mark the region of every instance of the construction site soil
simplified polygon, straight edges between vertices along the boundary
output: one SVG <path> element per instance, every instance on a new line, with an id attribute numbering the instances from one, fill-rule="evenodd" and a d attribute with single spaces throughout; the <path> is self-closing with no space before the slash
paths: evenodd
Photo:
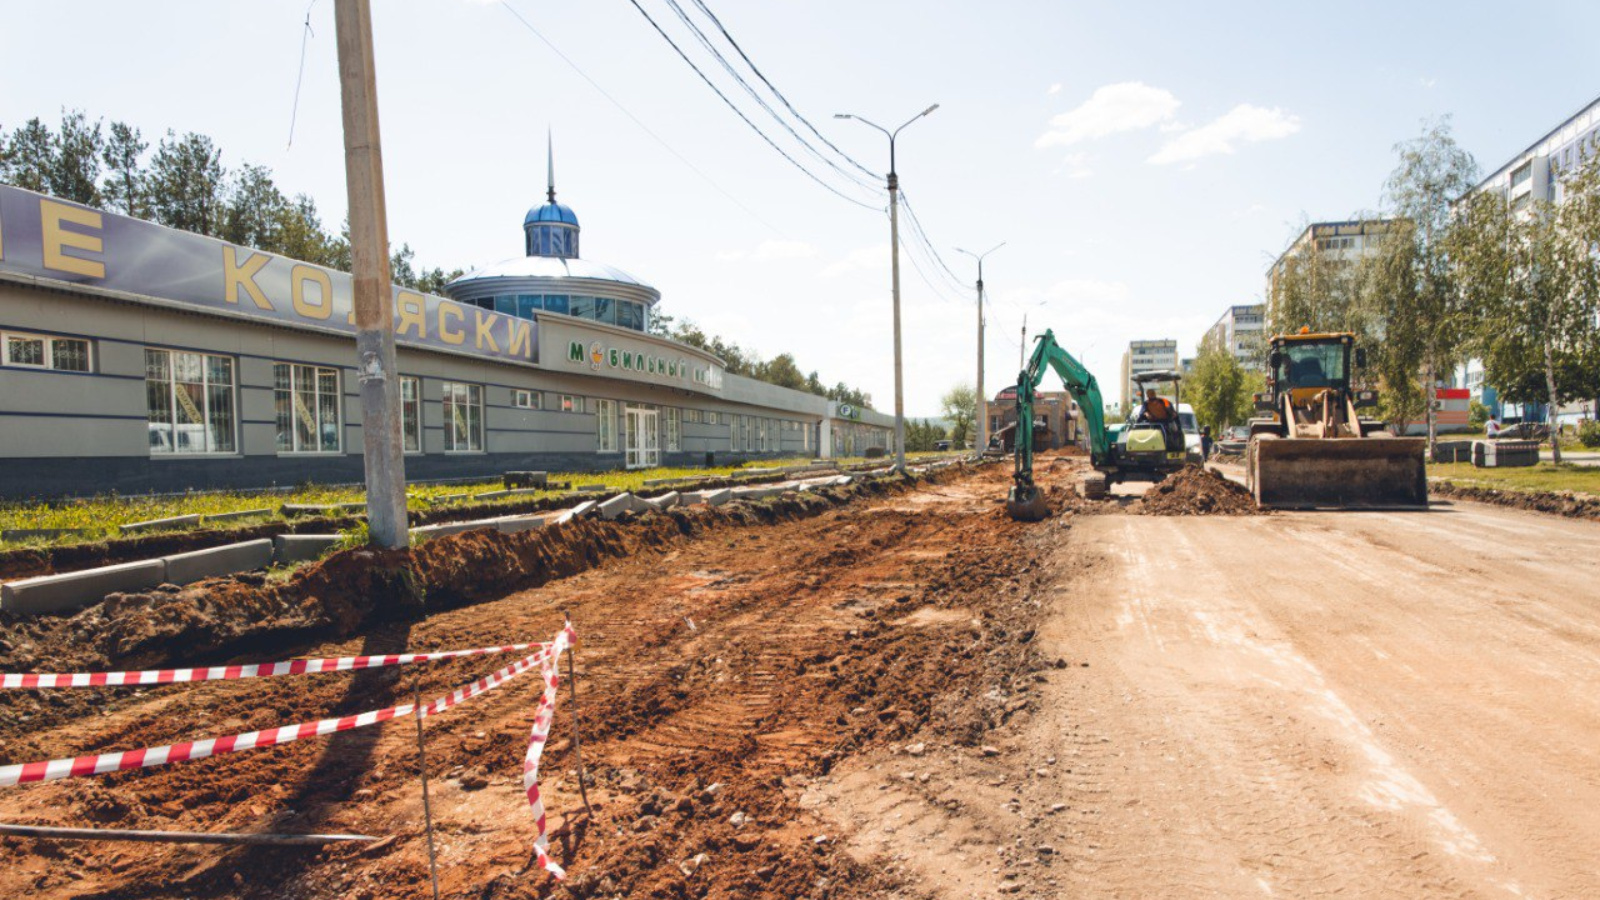
<path id="1" fill-rule="evenodd" d="M 1190 465 L 1170 475 L 1144 493 L 1137 510 L 1147 515 L 1171 516 L 1188 515 L 1251 515 L 1262 514 L 1248 490 L 1221 475 L 1198 466 Z"/>
<path id="2" fill-rule="evenodd" d="M 346 551 L 281 581 L 246 575 L 167 592 L 116 596 L 76 616 L 0 622 L 0 668 L 8 671 L 131 668 L 460 648 L 549 639 L 569 613 L 579 633 L 577 703 L 564 690 L 545 757 L 544 792 L 553 832 L 552 854 L 570 873 L 560 884 L 532 865 L 533 822 L 522 795 L 520 765 L 536 704 L 539 679 L 526 675 L 425 725 L 441 892 L 446 897 L 858 897 L 895 886 L 895 875 L 851 858 L 821 819 L 797 803 L 809 784 L 845 758 L 909 738 L 978 748 L 989 731 L 1030 706 L 1046 671 L 1066 662 L 1040 656 L 1033 641 L 1041 604 L 1031 596 L 1046 546 L 1067 520 L 1041 526 L 1012 523 L 1003 512 L 1007 467 L 989 466 L 909 479 L 882 479 L 718 509 L 675 510 L 612 523 L 583 521 L 518 535 L 473 531 L 397 552 Z M 418 751 L 410 721 L 280 747 L 146 770 L 9 789 L 0 796 L 0 820 L 26 824 L 199 831 L 344 832 L 378 836 L 377 842 L 302 849 L 0 839 L 0 895 L 52 898 L 413 898 L 429 892 Z M 444 693 L 500 665 L 481 658 L 362 672 L 168 687 L 12 692 L 0 698 L 0 760 L 14 762 L 166 744 L 354 713 Z M 591 815 L 579 799 L 578 721 Z M 1076 477 L 1074 466 L 1059 466 L 1041 480 Z"/>
<path id="3" fill-rule="evenodd" d="M 1600 498 L 1569 493 L 1537 491 L 1505 490 L 1458 484 L 1440 479 L 1429 484 L 1430 492 L 1436 496 L 1467 500 L 1524 510 L 1581 519 L 1600 520 Z"/>

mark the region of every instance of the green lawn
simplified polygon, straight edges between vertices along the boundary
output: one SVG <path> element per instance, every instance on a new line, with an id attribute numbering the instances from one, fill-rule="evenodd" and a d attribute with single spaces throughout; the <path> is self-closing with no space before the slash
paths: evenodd
<path id="1" fill-rule="evenodd" d="M 1549 462 L 1540 462 L 1537 466 L 1522 468 L 1476 468 L 1468 463 L 1430 464 L 1427 471 L 1430 476 L 1445 478 L 1457 484 L 1521 491 L 1565 491 L 1600 496 L 1600 466 L 1556 465 Z"/>
<path id="2" fill-rule="evenodd" d="M 85 534 L 21 542 L 0 542 L 0 547 L 84 542 L 118 536 L 122 524 L 196 514 L 209 515 L 270 507 L 271 515 L 234 524 L 254 524 L 281 519 L 278 510 L 285 504 L 327 504 L 361 502 L 366 498 L 362 489 L 355 486 L 336 487 L 309 485 L 292 490 L 268 492 L 194 492 L 181 495 L 127 496 L 108 495 L 63 502 L 0 502 L 0 529 L 77 529 Z M 569 482 L 573 485 L 602 484 L 615 490 L 642 491 L 646 480 L 681 478 L 707 478 L 740 474 L 741 468 L 730 466 L 706 468 L 657 468 L 645 470 L 569 473 L 549 473 L 551 482 Z M 553 492 L 476 501 L 471 495 L 502 489 L 500 480 L 486 480 L 476 483 L 408 485 L 408 509 L 421 510 L 438 507 L 438 497 L 468 494 L 467 499 L 449 502 L 513 504 L 557 493 Z M 754 461 L 742 470 L 812 463 L 805 457 Z M 921 459 L 960 455 L 951 453 L 910 453 L 907 458 Z M 867 461 L 860 457 L 835 460 L 843 466 Z"/>

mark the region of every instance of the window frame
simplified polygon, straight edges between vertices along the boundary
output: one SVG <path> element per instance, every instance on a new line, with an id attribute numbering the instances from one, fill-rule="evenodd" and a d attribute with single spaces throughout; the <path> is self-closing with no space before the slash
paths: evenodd
<path id="1" fill-rule="evenodd" d="M 541 392 L 530 389 L 522 389 L 512 388 L 512 406 L 517 409 L 539 411 L 542 407 L 542 401 Z"/>
<path id="2" fill-rule="evenodd" d="M 663 409 L 664 427 L 665 434 L 662 448 L 663 452 L 681 452 L 683 431 L 682 410 L 675 407 L 667 407 Z"/>
<path id="3" fill-rule="evenodd" d="M 579 395 L 565 394 L 559 395 L 559 411 L 563 412 L 583 414 L 585 410 L 584 397 Z"/>
<path id="4" fill-rule="evenodd" d="M 448 454 L 480 454 L 486 452 L 485 387 L 481 384 L 458 381 L 443 381 L 442 386 L 441 407 L 449 413 L 444 418 L 444 452 Z M 458 439 L 455 424 L 454 412 L 459 406 L 467 409 L 467 434 L 465 447 L 456 446 Z M 456 396 L 458 388 L 463 389 L 464 399 Z"/>
<path id="5" fill-rule="evenodd" d="M 275 437 L 275 452 L 280 455 L 301 456 L 335 456 L 344 454 L 345 408 L 343 389 L 343 371 L 337 366 L 275 360 L 273 365 L 274 424 L 281 430 Z M 302 447 L 293 407 L 301 392 L 298 372 L 308 369 L 312 374 L 311 396 L 315 402 L 317 446 L 309 448 Z M 332 394 L 335 419 L 333 423 L 336 446 L 331 449 L 322 448 L 321 439 L 328 423 L 322 420 L 322 398 L 329 395 L 320 389 L 322 376 L 329 373 L 333 374 L 334 386 Z M 286 448 L 278 443 L 282 433 L 282 423 L 278 406 L 279 394 L 288 393 L 290 403 L 288 432 L 290 445 Z M 289 369 L 288 390 L 278 387 L 278 369 L 281 365 Z"/>
<path id="6" fill-rule="evenodd" d="M 409 376 L 401 375 L 400 380 L 400 395 L 403 453 L 420 455 L 426 451 L 423 441 L 424 431 L 422 421 L 423 400 L 421 378 L 417 376 Z M 414 385 L 413 395 L 409 400 L 406 396 L 406 389 L 408 385 Z M 413 430 L 415 439 L 415 449 L 408 447 L 406 441 L 412 437 Z"/>
<path id="7" fill-rule="evenodd" d="M 240 456 L 239 437 L 238 364 L 233 356 L 146 346 L 144 355 L 147 434 L 150 424 L 165 425 L 170 437 L 167 451 L 151 445 L 148 450 L 151 458 L 170 458 Z M 205 443 L 204 449 L 178 449 L 178 368 L 174 361 L 179 355 L 198 357 L 202 403 L 199 412 Z M 214 385 L 211 379 L 211 360 L 226 363 L 229 379 L 227 384 L 228 414 L 227 431 L 230 447 L 212 450 L 212 398 Z M 158 354 L 165 358 L 165 377 L 162 382 L 165 391 L 167 422 L 150 421 L 149 391 L 153 381 L 150 376 L 151 354 Z"/>
<path id="8" fill-rule="evenodd" d="M 597 453 L 620 453 L 616 413 L 616 401 L 604 398 L 596 398 L 595 403 Z"/>
<path id="9" fill-rule="evenodd" d="M 94 341 L 87 338 L 61 336 L 34 332 L 6 330 L 0 333 L 0 367 L 39 371 L 53 371 L 77 374 L 89 374 L 94 372 L 95 354 Z M 83 344 L 85 353 L 85 367 L 81 369 L 60 367 L 56 363 L 55 346 L 65 342 Z M 22 342 L 39 342 L 41 346 L 40 363 L 15 362 L 11 359 L 10 348 L 13 341 Z"/>

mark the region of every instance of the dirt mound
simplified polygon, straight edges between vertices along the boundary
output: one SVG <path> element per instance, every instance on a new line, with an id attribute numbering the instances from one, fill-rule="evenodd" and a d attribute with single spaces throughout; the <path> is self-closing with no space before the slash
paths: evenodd
<path id="1" fill-rule="evenodd" d="M 605 560 L 627 557 L 719 528 L 773 524 L 813 517 L 859 498 L 886 495 L 945 477 L 932 474 L 921 477 L 871 479 L 816 492 L 789 493 L 760 502 L 736 502 L 721 508 L 681 508 L 608 522 L 584 519 L 515 535 L 482 529 L 435 539 L 413 548 L 395 551 L 349 550 L 302 568 L 284 583 L 251 573 L 196 583 L 183 589 L 111 595 L 103 602 L 69 617 L 0 617 L 0 667 L 8 671 L 126 669 L 227 663 L 245 655 L 280 654 L 313 641 L 336 640 L 383 622 L 409 620 L 537 586 L 596 567 Z M 0 694 L 0 737 L 25 722 L 29 728 L 82 711 L 94 698 L 89 693 L 8 693 Z"/>
<path id="2" fill-rule="evenodd" d="M 1052 532 L 986 516 L 1006 479 L 998 468 L 939 476 L 941 489 L 907 490 L 912 480 L 891 479 L 703 511 L 677 510 L 627 523 L 582 522 L 560 542 L 574 547 L 568 568 L 628 550 L 629 555 L 541 587 L 439 612 L 439 591 L 466 591 L 457 572 L 513 584 L 540 551 L 476 533 L 432 541 L 409 554 L 339 555 L 308 571 L 300 592 L 409 589 L 370 573 L 403 568 L 428 589 L 428 619 L 358 627 L 362 651 L 475 646 L 547 632 L 565 608 L 579 625 L 580 703 L 564 695 L 547 751 L 544 783 L 556 855 L 572 876 L 560 886 L 528 867 L 530 828 L 517 770 L 532 714 L 532 682 L 520 682 L 428 723 L 428 760 L 443 893 L 452 898 L 848 898 L 876 896 L 903 886 L 891 870 L 857 861 L 799 802 L 808 785 L 853 753 L 914 738 L 936 746 L 974 746 L 993 725 L 1032 710 L 1045 660 L 1036 647 L 1042 553 Z M 427 851 L 420 835 L 416 754 L 410 728 L 393 726 L 253 753 L 0 794 L 0 818 L 189 830 L 342 831 L 389 836 L 378 842 L 286 857 L 282 850 L 127 846 L 102 854 L 92 847 L 0 840 L 0 895 L 120 898 L 350 897 L 385 900 L 427 896 Z M 420 690 L 429 696 L 484 672 L 482 659 L 356 675 L 227 683 L 125 696 L 53 728 L 14 728 L 0 735 L 0 759 L 31 759 L 66 744 L 82 751 L 134 747 L 369 709 Z M 572 727 L 580 709 L 592 819 L 581 813 Z M 324 613 L 365 614 L 354 598 Z M 886 502 L 840 506 L 845 499 L 875 495 Z M 317 656 L 358 648 L 307 645 Z"/>
<path id="3" fill-rule="evenodd" d="M 1430 491 L 1434 495 L 1485 503 L 1573 518 L 1600 520 L 1600 498 L 1568 493 L 1528 491 L 1511 491 L 1456 484 L 1448 481 L 1430 483 Z"/>
<path id="4" fill-rule="evenodd" d="M 1139 505 L 1139 512 L 1149 515 L 1175 516 L 1194 515 L 1253 515 L 1262 513 L 1247 490 L 1236 483 L 1215 473 L 1190 464 L 1146 491 Z"/>

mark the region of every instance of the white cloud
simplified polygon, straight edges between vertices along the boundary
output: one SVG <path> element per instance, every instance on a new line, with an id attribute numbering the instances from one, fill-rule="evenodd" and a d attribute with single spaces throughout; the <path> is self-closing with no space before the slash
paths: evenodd
<path id="1" fill-rule="evenodd" d="M 1209 155 L 1234 153 L 1237 145 L 1284 138 L 1300 131 L 1300 118 L 1275 107 L 1270 109 L 1247 104 L 1239 104 L 1227 113 L 1207 124 L 1181 133 L 1170 140 L 1148 159 L 1151 164 L 1162 165 L 1196 160 Z"/>
<path id="2" fill-rule="evenodd" d="M 1425 89 L 1431 89 L 1437 85 L 1437 78 L 1427 77 L 1421 77 L 1419 80 L 1419 84 Z"/>
<path id="3" fill-rule="evenodd" d="M 1064 86 L 1060 83 L 1054 83 L 1047 89 L 1047 95 L 1054 95 L 1060 93 Z"/>
<path id="4" fill-rule="evenodd" d="M 1063 157 L 1061 164 L 1052 174 L 1061 174 L 1073 179 L 1080 179 L 1089 177 L 1093 171 L 1088 167 L 1089 156 L 1087 152 L 1069 153 Z"/>
<path id="5" fill-rule="evenodd" d="M 1050 128 L 1035 141 L 1035 147 L 1068 146 L 1086 140 L 1104 137 L 1115 133 L 1151 127 L 1172 118 L 1181 103 L 1168 91 L 1138 82 L 1124 82 L 1098 87 L 1087 101 L 1071 111 L 1054 116 L 1050 121 Z"/>
<path id="6" fill-rule="evenodd" d="M 857 271 L 889 267 L 889 244 L 885 242 L 852 251 L 843 258 L 827 266 L 820 271 L 819 276 L 826 278 L 831 278 Z"/>

